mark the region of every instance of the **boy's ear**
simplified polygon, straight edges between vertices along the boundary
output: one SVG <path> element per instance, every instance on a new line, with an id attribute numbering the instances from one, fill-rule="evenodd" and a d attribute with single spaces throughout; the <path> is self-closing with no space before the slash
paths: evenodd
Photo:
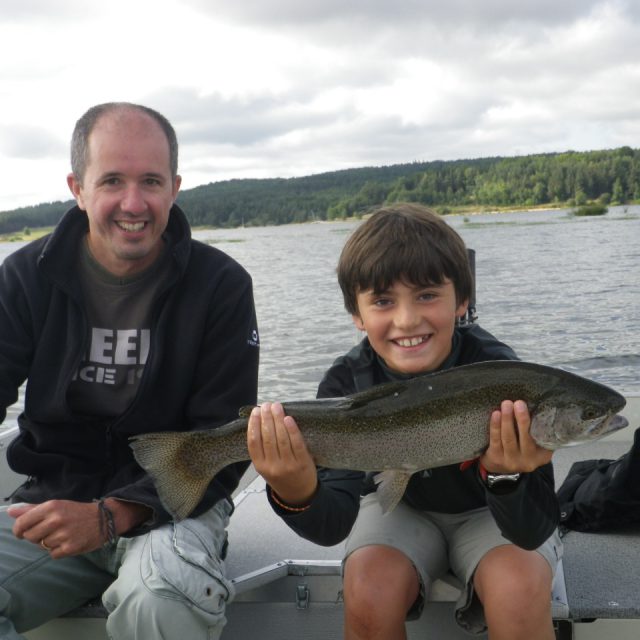
<path id="1" fill-rule="evenodd" d="M 360 331 L 365 331 L 365 327 L 363 322 L 361 318 L 358 314 L 352 314 L 352 320 L 357 329 L 362 330 Z"/>
<path id="2" fill-rule="evenodd" d="M 457 318 L 462 318 L 466 313 L 468 308 L 469 300 L 467 299 L 457 307 L 455 314 Z"/>

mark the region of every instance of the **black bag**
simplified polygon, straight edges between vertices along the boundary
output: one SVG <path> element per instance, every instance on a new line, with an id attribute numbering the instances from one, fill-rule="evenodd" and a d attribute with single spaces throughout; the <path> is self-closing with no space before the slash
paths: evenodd
<path id="1" fill-rule="evenodd" d="M 565 480 L 557 492 L 561 514 L 561 528 L 587 532 L 616 530 L 630 524 L 640 522 L 640 428 L 635 431 L 633 444 L 629 451 L 616 460 L 601 459 L 580 461 L 573 464 Z"/>

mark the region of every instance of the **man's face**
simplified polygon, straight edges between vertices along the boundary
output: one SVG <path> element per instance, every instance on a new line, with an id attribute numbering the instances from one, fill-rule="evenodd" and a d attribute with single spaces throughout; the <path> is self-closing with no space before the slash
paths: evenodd
<path id="1" fill-rule="evenodd" d="M 129 109 L 105 114 L 97 122 L 89 137 L 89 157 L 82 186 L 71 173 L 68 177 L 68 184 L 80 208 L 87 212 L 89 224 L 89 247 L 95 259 L 113 275 L 124 276 L 140 272 L 152 264 L 162 251 L 163 242 L 161 236 L 167 225 L 170 211 L 180 186 L 181 177 L 171 178 L 168 141 L 159 124 L 149 116 L 136 110 Z"/>

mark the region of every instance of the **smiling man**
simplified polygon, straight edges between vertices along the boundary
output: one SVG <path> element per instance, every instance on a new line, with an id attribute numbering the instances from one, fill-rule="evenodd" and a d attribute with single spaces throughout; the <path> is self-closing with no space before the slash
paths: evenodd
<path id="1" fill-rule="evenodd" d="M 185 215 L 174 202 L 180 187 L 177 138 L 169 121 L 153 109 L 127 103 L 109 103 L 90 108 L 75 125 L 71 148 L 72 173 L 66 178 L 78 205 L 66 213 L 52 234 L 13 253 L 0 267 L 0 419 L 17 398 L 18 387 L 28 379 L 19 433 L 7 452 L 10 467 L 29 478 L 12 496 L 13 506 L 0 513 L 0 638 L 19 639 L 20 634 L 101 594 L 109 614 L 106 631 L 114 639 L 219 637 L 225 621 L 225 604 L 231 591 L 222 566 L 232 494 L 246 465 L 230 466 L 214 478 L 202 501 L 187 520 L 174 524 L 160 502 L 152 482 L 133 459 L 129 437 L 150 431 L 193 430 L 221 425 L 237 417 L 239 406 L 256 403 L 258 343 L 251 279 L 242 267 L 218 250 L 193 240 Z"/>

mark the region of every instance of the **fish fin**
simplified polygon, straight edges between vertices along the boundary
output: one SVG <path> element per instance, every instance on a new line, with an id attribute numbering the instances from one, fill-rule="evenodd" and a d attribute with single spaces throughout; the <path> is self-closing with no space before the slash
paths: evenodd
<path id="1" fill-rule="evenodd" d="M 549 448 L 549 443 L 553 442 L 556 438 L 553 428 L 554 421 L 558 410 L 554 407 L 550 406 L 545 408 L 535 410 L 531 418 L 531 423 L 529 431 L 530 435 L 539 446 Z"/>
<path id="2" fill-rule="evenodd" d="M 176 521 L 184 519 L 196 508 L 213 477 L 206 464 L 197 469 L 192 465 L 188 467 L 184 464 L 188 450 L 199 447 L 191 443 L 201 435 L 197 432 L 154 432 L 136 436 L 130 439 L 130 446 L 138 463 L 151 477 L 163 505 Z"/>
<path id="3" fill-rule="evenodd" d="M 255 405 L 245 405 L 240 408 L 238 413 L 239 417 L 246 418 L 250 417 L 252 410 L 257 406 Z"/>
<path id="4" fill-rule="evenodd" d="M 378 498 L 382 508 L 383 514 L 388 513 L 394 509 L 403 496 L 412 473 L 407 471 L 399 470 L 386 470 L 379 473 L 374 477 L 374 481 L 378 486 L 377 490 Z"/>
<path id="5" fill-rule="evenodd" d="M 355 409 L 367 405 L 373 401 L 382 399 L 397 395 L 406 391 L 408 387 L 407 382 L 401 381 L 396 382 L 391 382 L 376 386 L 348 397 L 350 401 L 350 408 Z"/>

